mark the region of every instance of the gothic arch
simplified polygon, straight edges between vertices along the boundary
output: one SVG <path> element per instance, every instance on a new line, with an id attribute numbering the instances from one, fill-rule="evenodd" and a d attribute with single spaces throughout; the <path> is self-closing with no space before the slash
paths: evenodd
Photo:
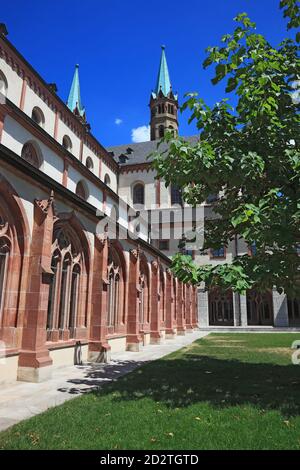
<path id="1" fill-rule="evenodd" d="M 166 294 L 166 293 L 165 273 L 162 267 L 160 267 L 159 278 L 159 298 L 160 318 L 161 322 L 165 322 L 166 318 L 165 304 Z"/>
<path id="2" fill-rule="evenodd" d="M 18 346 L 17 341 L 18 336 L 15 332 L 15 328 L 22 325 L 25 302 L 24 292 L 26 291 L 27 283 L 26 270 L 28 266 L 28 258 L 26 255 L 29 251 L 30 230 L 25 210 L 21 201 L 14 189 L 0 173 L 0 283 L 0 339 L 4 340 L 9 346 Z"/>
<path id="3" fill-rule="evenodd" d="M 117 332 L 119 326 L 125 323 L 126 317 L 125 313 L 126 303 L 125 304 L 126 297 L 125 290 L 126 282 L 126 264 L 123 252 L 123 248 L 117 240 L 109 241 L 108 255 L 107 278 L 108 283 L 107 296 L 107 323 L 109 335 Z"/>
<path id="4" fill-rule="evenodd" d="M 84 232 L 84 228 L 74 213 L 68 214 L 62 213 L 58 218 L 54 225 L 53 232 L 51 266 L 53 274 L 50 285 L 48 302 L 47 323 L 47 334 L 48 340 L 54 341 L 80 337 L 80 332 L 88 326 L 88 318 L 87 314 L 88 310 L 90 267 L 91 262 L 90 258 L 91 254 L 90 244 Z"/>
<path id="5" fill-rule="evenodd" d="M 146 323 L 149 324 L 150 322 L 150 271 L 147 259 L 143 252 L 140 256 L 140 262 L 139 285 L 139 323 L 142 325 Z"/>

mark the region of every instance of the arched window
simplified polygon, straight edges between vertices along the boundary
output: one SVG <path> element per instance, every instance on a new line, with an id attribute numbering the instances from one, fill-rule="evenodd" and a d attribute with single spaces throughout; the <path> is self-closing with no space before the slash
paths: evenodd
<path id="1" fill-rule="evenodd" d="M 36 107 L 34 107 L 32 111 L 32 113 L 31 117 L 33 121 L 37 124 L 42 127 L 44 126 L 45 120 L 44 115 L 40 108 Z"/>
<path id="2" fill-rule="evenodd" d="M 160 315 L 161 321 L 165 321 L 165 290 L 164 273 L 162 269 L 160 271 L 160 276 L 159 295 L 159 301 Z"/>
<path id="3" fill-rule="evenodd" d="M 159 136 L 160 138 L 164 137 L 164 127 L 165 126 L 161 125 L 159 127 Z"/>
<path id="4" fill-rule="evenodd" d="M 123 296 L 124 288 L 124 276 L 123 267 L 118 251 L 113 247 L 109 247 L 108 270 L 108 278 L 107 301 L 107 324 L 110 329 L 110 333 L 114 332 L 116 327 L 122 322 L 124 321 L 123 315 L 124 311 L 124 294 Z"/>
<path id="5" fill-rule="evenodd" d="M 6 78 L 2 71 L 0 71 L 0 93 L 5 96 L 7 96 L 8 83 Z"/>
<path id="6" fill-rule="evenodd" d="M 89 199 L 88 198 L 88 193 L 86 185 L 83 181 L 79 181 L 77 184 L 76 189 L 76 195 L 85 200 Z"/>
<path id="7" fill-rule="evenodd" d="M 93 161 L 91 157 L 87 157 L 86 162 L 86 167 L 90 170 L 92 171 L 94 167 Z"/>
<path id="8" fill-rule="evenodd" d="M 70 138 L 68 138 L 70 137 L 66 135 L 63 137 L 62 144 L 63 146 L 66 150 L 71 151 L 72 149 L 72 142 Z"/>
<path id="9" fill-rule="evenodd" d="M 105 174 L 104 179 L 104 183 L 108 186 L 110 187 L 111 182 L 110 178 L 108 174 Z"/>
<path id="10" fill-rule="evenodd" d="M 171 205 L 175 205 L 176 204 L 181 205 L 183 204 L 182 199 L 182 194 L 181 189 L 176 186 L 172 185 L 171 188 Z"/>
<path id="11" fill-rule="evenodd" d="M 253 289 L 248 291 L 246 296 L 247 300 L 247 319 L 248 325 L 273 325 L 273 309 L 272 296 L 271 292 L 261 293 L 256 291 Z"/>
<path id="12" fill-rule="evenodd" d="M 233 326 L 234 322 L 233 315 L 233 295 L 231 290 L 227 290 L 226 292 L 222 292 L 216 288 L 210 291 L 208 295 L 209 303 L 209 324 L 214 325 Z"/>
<path id="13" fill-rule="evenodd" d="M 24 144 L 24 145 L 21 152 L 21 157 L 36 168 L 40 168 L 41 165 L 41 161 L 40 152 L 37 146 L 37 144 L 30 142 L 28 142 Z"/>
<path id="14" fill-rule="evenodd" d="M 139 204 L 144 205 L 144 186 L 142 183 L 138 183 L 134 185 L 133 190 L 133 204 Z"/>
<path id="15" fill-rule="evenodd" d="M 60 227 L 54 231 L 52 250 L 53 253 L 51 263 L 52 277 L 49 289 L 47 320 L 47 334 L 48 340 L 74 338 L 79 319 L 79 307 L 84 304 L 80 298 L 86 290 L 87 287 L 80 289 L 81 280 L 86 282 L 86 276 L 81 276 L 84 268 L 83 256 L 79 241 L 71 228 L 66 227 L 64 228 Z M 54 336 L 57 331 L 58 335 Z"/>

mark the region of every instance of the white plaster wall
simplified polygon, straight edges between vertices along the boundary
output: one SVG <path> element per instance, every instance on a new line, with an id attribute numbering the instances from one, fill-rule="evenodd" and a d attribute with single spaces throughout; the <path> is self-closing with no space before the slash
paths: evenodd
<path id="1" fill-rule="evenodd" d="M 69 137 L 72 143 L 72 148 L 73 149 L 69 150 L 75 157 L 79 159 L 80 155 L 80 140 L 76 134 L 71 131 L 61 119 L 59 119 L 57 137 L 57 141 L 62 145 L 63 138 L 66 134 Z"/>
<path id="2" fill-rule="evenodd" d="M 54 131 L 55 119 L 55 115 L 54 111 L 49 108 L 46 104 L 28 85 L 26 91 L 24 106 L 24 112 L 31 118 L 33 108 L 36 106 L 41 109 L 44 115 L 45 121 L 43 127 L 45 131 L 53 137 Z"/>
<path id="3" fill-rule="evenodd" d="M 118 190 L 117 185 L 117 176 L 106 164 L 102 159 L 101 162 L 101 179 L 104 183 L 105 175 L 107 174 L 109 175 L 110 181 L 110 187 L 113 191 L 117 193 Z"/>
<path id="4" fill-rule="evenodd" d="M 138 182 L 143 182 L 145 186 L 145 208 L 150 209 L 152 205 L 156 205 L 156 180 L 154 179 L 155 175 L 155 171 L 151 171 L 147 172 L 147 170 L 124 174 L 120 174 L 119 179 L 119 184 L 118 193 L 121 198 L 127 198 L 129 204 L 133 204 L 132 197 L 132 189 L 134 185 Z"/>
<path id="5" fill-rule="evenodd" d="M 91 171 L 98 177 L 99 177 L 99 157 L 92 152 L 87 145 L 84 144 L 83 147 L 83 155 L 82 162 L 86 167 L 86 161 L 87 157 L 90 157 L 92 159 L 94 167 Z"/>
<path id="6" fill-rule="evenodd" d="M 74 193 L 76 192 L 76 186 L 79 181 L 84 181 L 88 189 L 89 195 L 87 201 L 95 207 L 101 210 L 102 206 L 103 195 L 101 190 L 95 185 L 83 177 L 77 170 L 70 166 L 69 168 L 67 188 Z"/>
<path id="7" fill-rule="evenodd" d="M 22 78 L 18 76 L 18 74 L 14 71 L 12 69 L 4 60 L 5 59 L 0 58 L 0 69 L 5 76 L 8 83 L 7 96 L 7 98 L 11 100 L 12 102 L 18 106 L 19 106 L 20 102 L 23 82 Z"/>
<path id="8" fill-rule="evenodd" d="M 60 183 L 62 182 L 63 170 L 63 163 L 62 159 L 40 141 L 37 139 L 18 123 L 9 116 L 6 116 L 4 123 L 4 128 L 2 136 L 2 144 L 21 156 L 22 146 L 28 141 L 35 141 L 38 145 L 41 151 L 43 159 L 43 163 L 40 169 L 53 179 Z"/>
<path id="9" fill-rule="evenodd" d="M 34 205 L 34 199 L 45 199 L 50 197 L 50 191 L 43 191 L 38 187 L 34 185 L 29 184 L 28 181 L 21 177 L 17 173 L 13 173 L 4 168 L 0 167 L 0 174 L 3 175 L 12 186 L 20 198 L 24 208 L 29 226 L 30 232 L 31 234 L 33 229 Z"/>

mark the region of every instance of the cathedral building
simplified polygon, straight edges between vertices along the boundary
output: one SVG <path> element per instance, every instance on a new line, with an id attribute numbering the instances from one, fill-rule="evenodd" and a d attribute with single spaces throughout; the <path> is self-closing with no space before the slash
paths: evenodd
<path id="1" fill-rule="evenodd" d="M 150 97 L 150 118 L 151 140 L 147 142 L 110 147 L 109 149 L 120 166 L 118 192 L 120 197 L 141 211 L 151 212 L 151 232 L 157 237 L 150 237 L 150 242 L 166 255 L 170 257 L 184 247 L 183 238 L 196 226 L 204 227 L 205 219 L 213 216 L 212 212 L 214 197 L 213 195 L 195 211 L 182 201 L 180 189 L 173 186 L 166 188 L 164 182 L 155 179 L 155 173 L 151 165 L 151 154 L 156 151 L 158 143 L 167 130 L 178 134 L 178 95 L 173 93 L 165 52 L 165 47 L 162 46 L 161 58 L 156 86 Z M 252 291 L 242 295 L 229 291 L 225 294 L 217 290 L 207 291 L 204 286 L 198 289 L 198 320 L 201 328 L 219 327 L 263 327 L 267 328 L 278 327 L 300 327 L 300 299 L 288 299 L 284 294 L 280 294 L 275 290 L 262 294 Z M 248 254 L 252 257 L 255 253 L 255 246 L 250 247 L 242 240 L 237 238 L 229 243 L 226 247 L 221 246 L 218 250 L 203 250 L 186 245 L 185 253 L 190 254 L 197 264 L 216 264 L 230 262 L 234 256 Z M 197 135 L 184 138 L 192 143 L 197 141 Z M 164 234 L 164 226 L 172 227 L 170 231 Z M 165 144 L 159 147 L 162 152 L 167 148 Z M 177 236 L 173 235 L 177 228 Z"/>
<path id="2" fill-rule="evenodd" d="M 165 52 L 163 47 L 156 88 L 150 95 L 151 138 L 149 142 L 105 148 L 92 133 L 80 95 L 79 68 L 77 64 L 67 103 L 60 100 L 55 83 L 47 83 L 10 42 L 5 24 L 0 24 L 0 382 L 19 380 L 36 382 L 49 379 L 53 367 L 74 364 L 80 355 L 84 361 L 107 362 L 113 352 L 126 350 L 137 351 L 145 345 L 170 340 L 176 341 L 176 336 L 186 334 L 199 326 L 219 325 L 228 326 L 255 324 L 282 326 L 295 325 L 299 322 L 299 301 L 290 301 L 273 291 L 261 299 L 254 293 L 244 297 L 229 292 L 225 295 L 182 283 L 170 272 L 170 256 L 177 252 L 182 233 L 182 222 L 177 216 L 179 207 L 184 206 L 179 188 L 166 188 L 163 181 L 156 180 L 149 156 L 166 130 L 178 133 L 178 97 L 172 90 Z M 197 263 L 218 263 L 230 259 L 232 254 L 249 248 L 238 244 L 207 253 L 190 252 Z M 181 235 L 177 238 L 160 234 L 169 219 Z M 185 230 L 191 229 L 196 218 L 191 210 Z M 201 218 L 211 209 L 208 202 L 201 206 Z M 151 208 L 151 221 L 147 216 Z M 198 138 L 189 137 L 192 142 Z"/>

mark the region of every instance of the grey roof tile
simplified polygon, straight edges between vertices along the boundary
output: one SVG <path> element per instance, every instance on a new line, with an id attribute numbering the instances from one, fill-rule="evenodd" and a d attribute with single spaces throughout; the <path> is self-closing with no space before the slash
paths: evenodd
<path id="1" fill-rule="evenodd" d="M 149 155 L 157 150 L 157 146 L 160 140 L 155 140 L 153 141 L 149 141 L 138 143 L 123 144 L 123 145 L 107 147 L 107 152 L 113 152 L 113 156 L 116 162 L 123 166 L 135 164 L 140 164 L 144 163 L 151 162 L 151 158 L 147 158 Z M 197 142 L 199 137 L 196 135 L 192 136 L 184 137 L 189 143 Z M 158 148 L 162 151 L 167 148 L 167 144 L 163 144 Z M 123 155 L 123 159 L 118 158 Z"/>

